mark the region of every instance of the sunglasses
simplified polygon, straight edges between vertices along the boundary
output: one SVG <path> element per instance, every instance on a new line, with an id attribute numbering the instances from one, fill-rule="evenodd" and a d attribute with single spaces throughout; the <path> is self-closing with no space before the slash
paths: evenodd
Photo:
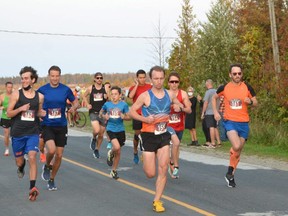
<path id="1" fill-rule="evenodd" d="M 103 77 L 96 77 L 97 80 L 101 79 L 102 81 L 103 79 Z"/>
<path id="2" fill-rule="evenodd" d="M 237 72 L 239 73 L 235 72 L 237 73 L 232 73 L 233 76 L 236 76 L 238 73 L 238 76 L 241 76 L 242 74 L 242 72 Z"/>
<path id="3" fill-rule="evenodd" d="M 178 84 L 180 82 L 177 80 L 172 80 L 168 82 L 170 83 L 174 83 Z"/>

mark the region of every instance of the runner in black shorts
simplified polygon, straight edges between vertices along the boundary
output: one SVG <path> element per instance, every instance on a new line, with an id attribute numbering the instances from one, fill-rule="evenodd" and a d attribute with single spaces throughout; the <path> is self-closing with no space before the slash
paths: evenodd
<path id="1" fill-rule="evenodd" d="M 147 84 L 146 81 L 146 73 L 144 70 L 140 69 L 141 70 L 138 70 L 136 74 L 135 85 L 134 84 L 131 88 L 130 86 L 128 97 L 132 99 L 134 103 L 141 94 L 146 91 L 152 87 L 151 84 Z M 139 137 L 138 137 L 141 132 L 142 126 L 142 122 L 140 122 L 137 120 L 133 120 L 132 125 L 132 127 L 134 131 L 134 136 L 133 143 L 134 147 L 133 152 L 134 153 L 133 160 L 135 164 L 138 164 L 139 162 L 138 149 Z M 138 110 L 138 114 L 141 114 L 141 110 L 142 109 Z"/>
<path id="2" fill-rule="evenodd" d="M 49 83 L 39 88 L 38 91 L 44 95 L 44 105 L 47 115 L 43 119 L 41 123 L 43 131 L 43 138 L 47 149 L 46 160 L 46 164 L 43 166 L 42 179 L 48 182 L 47 186 L 48 190 L 53 191 L 57 190 L 57 188 L 54 181 L 57 173 L 60 167 L 64 151 L 64 147 L 67 143 L 67 130 L 66 107 L 66 101 L 68 100 L 72 103 L 72 107 L 67 111 L 73 113 L 77 109 L 79 104 L 77 97 L 74 96 L 72 90 L 67 86 L 61 83 L 60 84 L 61 69 L 57 66 L 51 66 L 48 72 L 49 78 Z M 50 164 L 53 158 L 54 160 L 53 165 Z"/>

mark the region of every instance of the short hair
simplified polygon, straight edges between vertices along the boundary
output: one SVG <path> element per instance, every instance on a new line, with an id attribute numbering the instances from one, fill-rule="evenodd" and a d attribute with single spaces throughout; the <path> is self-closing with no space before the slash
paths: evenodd
<path id="1" fill-rule="evenodd" d="M 194 93 L 194 88 L 190 86 L 187 88 L 187 91 L 193 91 Z"/>
<path id="2" fill-rule="evenodd" d="M 7 86 L 7 85 L 11 84 L 12 85 L 14 84 L 10 81 L 7 81 L 5 84 L 6 88 Z"/>
<path id="3" fill-rule="evenodd" d="M 58 71 L 61 76 L 61 71 L 60 67 L 54 65 L 50 67 L 48 71 L 49 76 L 50 74 L 50 73 L 52 70 L 57 71 Z"/>
<path id="4" fill-rule="evenodd" d="M 144 74 L 146 77 L 146 72 L 144 70 L 140 69 L 136 72 L 136 76 L 137 78 L 140 74 Z"/>
<path id="5" fill-rule="evenodd" d="M 20 77 L 23 73 L 30 72 L 31 74 L 31 79 L 35 79 L 35 82 L 33 83 L 37 83 L 38 77 L 37 71 L 32 67 L 30 66 L 26 66 L 22 68 L 19 73 Z"/>
<path id="6" fill-rule="evenodd" d="M 103 78 L 103 74 L 100 72 L 96 72 L 94 76 L 95 79 L 97 76 L 102 76 Z"/>
<path id="7" fill-rule="evenodd" d="M 231 64 L 229 68 L 229 72 L 231 73 L 233 67 L 238 67 L 242 70 L 241 71 L 243 70 L 243 65 L 239 63 L 233 63 L 235 64 Z"/>
<path id="8" fill-rule="evenodd" d="M 212 79 L 208 79 L 207 78 L 206 83 L 208 83 L 212 85 L 213 84 L 213 80 Z"/>
<path id="9" fill-rule="evenodd" d="M 163 67 L 159 66 L 155 66 L 151 68 L 149 72 L 149 76 L 151 80 L 152 76 L 152 72 L 154 71 L 163 72 L 165 77 L 165 71 Z"/>
<path id="10" fill-rule="evenodd" d="M 180 77 L 179 73 L 175 72 L 177 71 L 173 71 L 169 74 L 168 79 L 169 82 L 171 76 L 174 76 L 178 78 L 180 82 Z"/>
<path id="11" fill-rule="evenodd" d="M 117 86 L 113 86 L 111 89 L 111 92 L 113 90 L 117 90 L 120 95 L 122 92 L 121 88 Z"/>

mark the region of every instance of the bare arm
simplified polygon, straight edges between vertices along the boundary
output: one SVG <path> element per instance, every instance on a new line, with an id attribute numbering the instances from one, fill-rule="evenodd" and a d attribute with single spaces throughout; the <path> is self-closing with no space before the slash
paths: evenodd
<path id="1" fill-rule="evenodd" d="M 10 97 L 7 110 L 7 117 L 12 118 L 18 114 L 18 113 L 29 110 L 30 106 L 30 104 L 28 103 L 16 109 L 14 109 L 15 106 L 19 98 L 19 91 L 15 91 Z"/>
<path id="2" fill-rule="evenodd" d="M 215 93 L 212 97 L 211 99 L 212 107 L 214 115 L 215 120 L 218 121 L 222 118 L 221 117 L 218 111 L 217 106 L 217 99 L 219 98 L 218 94 Z"/>
<path id="3" fill-rule="evenodd" d="M 37 116 L 40 117 L 45 117 L 46 115 L 46 111 L 44 110 L 43 109 L 44 96 L 40 93 L 38 93 L 39 95 L 39 107 Z"/>
<path id="4" fill-rule="evenodd" d="M 184 105 L 179 101 L 174 93 L 175 92 L 173 92 L 169 90 L 168 89 L 168 93 L 172 103 L 174 111 L 176 112 L 180 112 L 183 111 L 184 107 Z"/>
<path id="5" fill-rule="evenodd" d="M 88 103 L 88 101 L 87 97 L 91 94 L 92 88 L 92 86 L 89 86 L 83 95 L 83 100 L 86 105 L 87 108 L 89 109 L 93 108 L 92 107 L 90 103 Z"/>
<path id="6" fill-rule="evenodd" d="M 108 85 L 104 85 L 107 96 L 107 99 L 105 100 L 110 100 L 111 95 L 109 94 L 111 93 L 109 87 L 108 89 Z"/>
<path id="7" fill-rule="evenodd" d="M 131 120 L 131 116 L 130 118 L 129 113 L 124 113 L 126 114 L 121 114 L 121 117 L 123 120 L 127 120 L 125 121 Z"/>
<path id="8" fill-rule="evenodd" d="M 72 107 L 67 111 L 71 113 L 75 112 L 75 109 L 76 111 L 79 106 L 79 102 L 77 97 L 75 97 L 75 99 L 72 103 Z"/>
<path id="9" fill-rule="evenodd" d="M 204 119 L 204 116 L 208 106 L 208 101 L 204 101 L 202 111 L 201 118 Z"/>
<path id="10" fill-rule="evenodd" d="M 4 108 L 2 105 L 2 104 L 4 100 L 4 95 L 2 95 L 4 94 L 0 95 L 0 110 L 3 110 Z"/>
<path id="11" fill-rule="evenodd" d="M 183 101 L 184 105 L 184 107 L 182 111 L 189 114 L 190 113 L 192 112 L 191 107 L 192 105 L 189 99 L 187 92 L 181 90 L 182 94 Z"/>
<path id="12" fill-rule="evenodd" d="M 136 85 L 134 87 L 129 93 L 128 97 L 131 99 L 133 99 L 136 93 L 138 86 L 138 82 L 134 81 L 136 82 Z"/>

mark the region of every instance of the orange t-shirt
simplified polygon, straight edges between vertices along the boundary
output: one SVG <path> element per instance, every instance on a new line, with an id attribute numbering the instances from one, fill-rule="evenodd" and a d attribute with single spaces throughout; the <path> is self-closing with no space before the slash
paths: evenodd
<path id="1" fill-rule="evenodd" d="M 251 98 L 255 96 L 256 96 L 254 90 L 250 85 L 245 83 L 246 82 L 241 82 L 240 85 L 236 85 L 231 82 L 230 83 L 223 85 L 218 88 L 216 93 L 217 93 L 219 97 L 224 96 L 224 107 L 225 107 L 223 115 L 224 120 L 229 120 L 237 122 L 249 122 L 248 105 L 243 101 L 247 97 Z"/>

